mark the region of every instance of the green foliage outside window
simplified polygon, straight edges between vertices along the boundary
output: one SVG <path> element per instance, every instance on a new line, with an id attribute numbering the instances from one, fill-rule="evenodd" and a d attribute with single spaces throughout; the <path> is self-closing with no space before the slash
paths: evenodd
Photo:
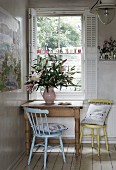
<path id="1" fill-rule="evenodd" d="M 53 49 L 65 47 L 71 47 L 69 46 L 75 47 L 80 46 L 81 42 L 81 38 L 80 31 L 78 31 L 74 25 L 74 23 L 69 22 L 69 23 L 64 21 L 67 20 L 68 20 L 69 17 L 64 19 L 63 17 L 39 17 L 37 20 L 37 27 L 38 35 L 37 39 L 38 43 L 38 49 L 41 48 L 45 48 L 43 49 L 47 48 L 45 47 Z"/>

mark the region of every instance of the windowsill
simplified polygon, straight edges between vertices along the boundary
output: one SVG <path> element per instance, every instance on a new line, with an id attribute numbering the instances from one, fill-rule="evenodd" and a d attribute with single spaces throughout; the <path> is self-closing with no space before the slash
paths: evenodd
<path id="1" fill-rule="evenodd" d="M 85 99 L 85 95 L 83 93 L 75 92 L 67 92 L 69 93 L 65 92 L 55 92 L 56 94 L 56 99 L 54 100 L 59 101 L 63 101 L 61 100 L 66 101 L 77 101 L 80 100 L 78 101 L 83 100 Z M 33 93 L 29 95 L 29 100 L 43 100 L 43 98 L 40 92 L 35 92 L 37 91 L 33 92 Z"/>

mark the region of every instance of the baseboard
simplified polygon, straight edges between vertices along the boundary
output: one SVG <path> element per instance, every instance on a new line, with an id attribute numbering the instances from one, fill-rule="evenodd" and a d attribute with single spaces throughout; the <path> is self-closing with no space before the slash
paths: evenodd
<path id="1" fill-rule="evenodd" d="M 116 137 L 109 137 L 108 140 L 109 145 L 111 143 L 112 144 L 116 144 Z M 82 143 L 91 143 L 91 138 L 89 137 L 83 137 Z M 105 141 L 106 140 L 102 139 L 101 138 L 100 143 L 105 143 Z M 94 139 L 94 143 L 97 143 L 96 139 L 95 141 Z"/>
<path id="2" fill-rule="evenodd" d="M 75 143 L 75 139 L 74 138 L 70 138 L 67 137 L 63 138 L 62 139 L 64 144 L 74 144 Z M 53 144 L 51 143 L 55 144 L 59 143 L 59 139 L 49 139 L 49 143 L 50 143 Z M 40 142 L 39 138 L 38 140 L 37 138 L 36 143 Z M 41 141 L 42 141 L 42 140 L 41 139 Z"/>
<path id="3" fill-rule="evenodd" d="M 74 144 L 75 142 L 75 138 L 73 137 L 63 137 L 62 140 L 63 138 L 63 143 L 66 144 Z M 91 138 L 89 137 L 83 137 L 82 143 L 91 143 Z M 108 140 L 109 143 L 116 144 L 116 137 L 109 137 Z M 50 140 L 49 138 L 49 143 L 52 143 L 50 144 L 54 143 L 53 144 L 58 143 L 59 143 L 59 140 L 57 139 L 52 139 Z M 100 140 L 101 143 L 105 143 L 105 140 L 103 139 Z M 38 142 L 40 142 L 40 140 L 36 140 L 36 144 Z M 95 142 L 96 144 L 96 140 L 94 140 Z"/>

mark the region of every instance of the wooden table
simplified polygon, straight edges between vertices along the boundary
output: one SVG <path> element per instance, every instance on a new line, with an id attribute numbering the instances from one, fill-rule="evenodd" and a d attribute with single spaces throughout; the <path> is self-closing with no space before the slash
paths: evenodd
<path id="1" fill-rule="evenodd" d="M 67 104 L 61 105 L 58 104 L 62 102 L 60 101 L 55 101 L 55 103 L 50 105 L 46 104 L 42 101 L 38 101 L 34 100 L 36 101 L 29 101 L 22 105 L 20 106 L 25 107 L 27 107 L 43 109 L 48 109 L 49 111 L 48 117 L 74 117 L 75 121 L 75 150 L 76 156 L 79 155 L 80 145 L 80 140 L 79 142 L 80 136 L 80 109 L 84 108 L 83 107 L 83 101 L 70 101 L 71 105 L 65 105 Z M 30 149 L 31 141 L 31 128 L 27 117 L 25 113 L 24 112 L 25 124 L 25 145 L 26 153 L 28 154 Z M 64 103 L 67 101 L 63 102 Z"/>

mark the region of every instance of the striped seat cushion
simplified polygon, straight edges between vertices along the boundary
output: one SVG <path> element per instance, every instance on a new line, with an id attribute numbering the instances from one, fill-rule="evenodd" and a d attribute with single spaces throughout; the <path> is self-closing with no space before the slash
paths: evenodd
<path id="1" fill-rule="evenodd" d="M 69 129 L 64 125 L 55 123 L 48 123 L 49 129 L 49 131 L 45 123 L 43 126 L 43 127 L 42 129 L 42 125 L 40 128 L 40 131 L 43 131 L 41 130 L 44 129 L 45 134 L 46 133 L 50 133 L 48 132 L 53 133 L 55 133 L 61 131 Z"/>

